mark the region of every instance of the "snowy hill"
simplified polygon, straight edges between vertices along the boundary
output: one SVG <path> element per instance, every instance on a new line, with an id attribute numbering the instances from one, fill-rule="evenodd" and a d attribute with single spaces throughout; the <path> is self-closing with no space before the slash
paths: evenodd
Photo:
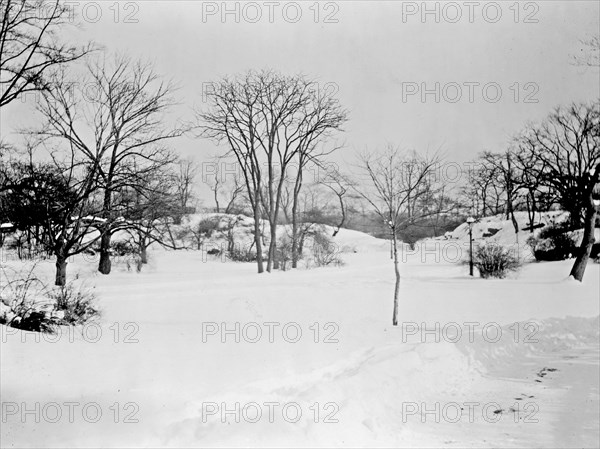
<path id="1" fill-rule="evenodd" d="M 598 333 L 600 265 L 591 264 L 582 283 L 567 279 L 570 261 L 526 265 L 517 277 L 501 280 L 470 278 L 464 266 L 438 257 L 407 254 L 401 266 L 400 327 L 391 326 L 394 277 L 388 242 L 354 231 L 343 230 L 332 240 L 343 249 L 344 266 L 257 274 L 253 263 L 224 263 L 218 258 L 205 258 L 201 251 L 151 251 L 150 265 L 138 273 L 117 269 L 108 277 L 96 274 L 96 261 L 75 257 L 70 264 L 71 272 L 94 283 L 103 317 L 97 324 L 47 337 L 2 326 L 2 403 L 16 405 L 3 415 L 0 438 L 19 447 L 269 447 L 293 446 L 348 447 L 589 447 L 598 433 Z M 40 416 L 56 416 L 47 404 L 59 404 L 63 417 L 57 422 L 21 414 L 21 403 L 32 409 L 40 403 Z M 494 218 L 477 224 L 477 238 L 493 226 L 502 226 L 495 236 L 510 236 L 511 223 Z M 240 238 L 250 235 L 251 219 L 242 218 L 235 229 Z M 91 403 L 103 413 L 94 424 L 81 411 Z M 51 279 L 53 266 L 50 261 L 35 267 L 39 276 Z M 71 423 L 65 403 L 79 404 Z M 458 228 L 455 237 L 464 239 L 464 229 Z M 213 238 L 223 239 L 222 228 Z M 565 431 L 586 428 L 587 432 Z"/>

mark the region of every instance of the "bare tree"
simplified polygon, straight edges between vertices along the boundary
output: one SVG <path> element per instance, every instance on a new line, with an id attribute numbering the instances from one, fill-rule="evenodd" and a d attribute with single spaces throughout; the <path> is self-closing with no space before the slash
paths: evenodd
<path id="1" fill-rule="evenodd" d="M 224 212 L 227 214 L 231 214 L 238 207 L 238 203 L 243 200 L 243 196 L 245 188 L 243 184 L 241 183 L 239 177 L 235 176 L 229 186 L 227 197 L 227 204 Z"/>
<path id="2" fill-rule="evenodd" d="M 514 156 L 509 150 L 502 154 L 498 154 L 489 152 L 484 152 L 481 159 L 491 168 L 491 172 L 495 175 L 499 177 L 505 197 L 506 209 L 505 207 L 506 218 L 511 220 L 516 235 L 518 235 L 519 228 L 514 214 L 515 206 L 515 200 L 519 187 L 515 182 L 516 174 L 513 160 Z"/>
<path id="3" fill-rule="evenodd" d="M 479 216 L 494 215 L 507 210 L 505 206 L 505 183 L 501 172 L 493 156 L 486 158 L 484 153 L 471 163 L 473 168 L 469 170 L 467 184 L 463 189 L 463 194 L 471 204 L 472 213 Z"/>
<path id="4" fill-rule="evenodd" d="M 94 202 L 93 197 L 98 185 L 97 181 L 98 173 L 97 166 L 79 157 L 76 151 L 54 151 L 50 148 L 49 161 L 41 163 L 34 163 L 34 149 L 42 147 L 40 142 L 29 143 L 27 158 L 16 162 L 12 170 L 11 188 L 8 192 L 21 217 L 12 217 L 18 225 L 22 224 L 27 227 L 40 225 L 43 229 L 43 238 L 39 241 L 52 254 L 56 257 L 56 269 L 55 284 L 61 286 L 66 284 L 67 265 L 69 257 L 82 253 L 96 243 L 100 236 L 97 230 L 102 223 L 97 217 L 98 205 Z"/>
<path id="5" fill-rule="evenodd" d="M 583 54 L 574 56 L 572 63 L 577 66 L 600 67 L 600 35 L 597 34 L 592 36 L 587 39 L 581 41 L 582 46 L 581 53 Z"/>
<path id="6" fill-rule="evenodd" d="M 394 294 L 393 325 L 398 326 L 398 303 L 401 277 L 399 268 L 398 245 L 397 237 L 400 230 L 418 220 L 430 216 L 432 212 L 427 205 L 419 201 L 429 190 L 429 182 L 439 161 L 438 156 L 428 157 L 421 156 L 415 153 L 403 153 L 390 145 L 382 155 L 364 154 L 361 159 L 361 167 L 372 188 L 366 191 L 362 188 L 354 187 L 355 191 L 369 203 L 379 218 L 389 226 L 391 234 L 393 259 L 396 280 Z M 413 208 L 415 204 L 419 204 L 419 208 Z"/>
<path id="7" fill-rule="evenodd" d="M 348 177 L 344 175 L 337 169 L 333 169 L 327 171 L 323 179 L 320 179 L 320 184 L 324 186 L 334 194 L 339 204 L 340 214 L 341 216 L 339 221 L 335 228 L 332 236 L 335 237 L 346 222 L 347 216 L 347 210 L 346 199 L 350 190 L 355 184 Z"/>
<path id="8" fill-rule="evenodd" d="M 129 199 L 125 214 L 126 223 L 124 227 L 133 239 L 137 248 L 141 264 L 147 264 L 148 260 L 147 250 L 151 244 L 156 243 L 171 249 L 180 249 L 175 243 L 170 229 L 171 219 L 179 214 L 180 208 L 178 201 L 180 197 L 180 186 L 177 172 L 172 174 L 169 169 L 179 170 L 182 166 L 178 165 L 174 167 L 168 166 L 154 172 L 150 172 L 145 175 L 145 189 L 129 189 Z"/>
<path id="9" fill-rule="evenodd" d="M 192 158 L 180 159 L 177 165 L 176 182 L 177 200 L 180 211 L 176 216 L 178 224 L 180 221 L 181 215 L 187 213 L 189 205 L 193 198 L 194 194 L 194 186 L 199 170 L 198 163 Z"/>
<path id="10" fill-rule="evenodd" d="M 542 185 L 542 179 L 538 174 L 545 171 L 545 163 L 537 158 L 534 148 L 531 148 L 531 142 L 524 140 L 515 139 L 515 147 L 511 151 L 515 165 L 516 173 L 515 182 L 518 188 L 525 191 L 525 200 L 529 223 L 528 230 L 532 233 L 534 233 L 536 212 L 547 210 L 550 203 L 556 201 L 552 191 L 546 187 Z"/>
<path id="11" fill-rule="evenodd" d="M 50 80 L 47 76 L 52 69 L 78 59 L 93 50 L 91 45 L 80 47 L 67 45 L 58 41 L 56 33 L 72 20 L 72 11 L 61 0 L 2 0 L 0 7 L 1 20 L 0 29 L 0 107 L 5 106 L 22 94 L 41 91 L 49 88 Z"/>
<path id="12" fill-rule="evenodd" d="M 215 205 L 215 211 L 218 213 L 223 212 L 230 215 L 236 206 L 236 201 L 239 201 L 245 190 L 245 186 L 237 168 L 237 164 L 228 159 L 228 154 L 224 155 L 213 156 L 208 164 L 209 168 L 203 175 L 203 182 L 208 185 L 212 193 Z M 221 208 L 221 201 L 225 201 L 225 207 Z"/>
<path id="13" fill-rule="evenodd" d="M 246 73 L 243 77 L 222 80 L 209 92 L 210 112 L 199 112 L 199 118 L 204 136 L 226 144 L 236 158 L 242 173 L 255 221 L 255 238 L 259 273 L 264 271 L 259 222 L 263 211 L 269 222 L 270 234 L 266 270 L 271 271 L 275 258 L 277 226 L 281 209 L 281 198 L 288 169 L 298 157 L 308 158 L 328 136 L 330 132 L 340 129 L 347 116 L 332 96 L 319 90 L 317 84 L 300 76 L 291 77 L 268 71 Z M 302 167 L 303 161 L 297 164 Z"/>
<path id="14" fill-rule="evenodd" d="M 166 129 L 163 124 L 164 114 L 172 104 L 173 86 L 160 80 L 150 64 L 135 62 L 125 56 L 117 56 L 110 63 L 102 58 L 89 63 L 86 77 L 75 83 L 69 82 L 63 73 L 57 75 L 52 89 L 47 92 L 38 107 L 45 120 L 44 126 L 37 134 L 48 139 L 54 139 L 76 150 L 97 167 L 102 195 L 102 211 L 103 225 L 101 231 L 99 270 L 103 275 L 111 272 L 110 249 L 111 235 L 123 226 L 119 219 L 123 212 L 122 205 L 115 202 L 118 192 L 127 188 L 144 189 L 146 175 L 162 168 L 173 160 L 171 153 L 164 145 L 165 141 L 182 135 L 185 129 L 179 128 Z M 95 93 L 90 95 L 90 85 Z"/>

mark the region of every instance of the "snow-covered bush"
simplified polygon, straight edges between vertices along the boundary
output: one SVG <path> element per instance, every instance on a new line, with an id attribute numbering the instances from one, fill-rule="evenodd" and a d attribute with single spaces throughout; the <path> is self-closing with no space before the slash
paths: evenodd
<path id="1" fill-rule="evenodd" d="M 342 266 L 343 262 L 339 256 L 340 252 L 338 247 L 329 237 L 325 232 L 320 230 L 315 232 L 312 239 L 313 240 L 312 251 L 313 260 L 316 266 L 319 267 L 334 265 L 335 266 Z"/>
<path id="2" fill-rule="evenodd" d="M 5 281 L 0 288 L 0 323 L 5 325 L 24 330 L 51 333 L 55 331 L 55 326 L 59 324 L 59 317 L 52 313 L 54 307 L 44 298 L 45 284 L 34 275 L 35 263 L 29 270 L 8 272 L 5 268 L 0 274 Z"/>
<path id="3" fill-rule="evenodd" d="M 549 261 L 564 260 L 576 255 L 578 248 L 575 240 L 572 235 L 568 232 L 568 228 L 566 223 L 550 224 L 543 228 L 537 236 L 528 238 L 527 242 L 531 247 L 536 260 L 541 261 Z"/>
<path id="4" fill-rule="evenodd" d="M 90 290 L 82 286 L 78 286 L 71 282 L 64 286 L 56 287 L 50 291 L 48 296 L 55 302 L 54 307 L 60 318 L 61 324 L 77 325 L 87 323 L 99 317 L 100 314 L 94 303 L 96 299 L 95 294 Z"/>
<path id="5" fill-rule="evenodd" d="M 214 231 L 220 230 L 220 217 L 209 217 L 203 219 L 199 221 L 195 228 L 195 232 L 199 235 L 206 236 L 204 237 L 210 238 Z"/>
<path id="6" fill-rule="evenodd" d="M 230 259 L 235 262 L 255 262 L 257 258 L 256 252 L 252 249 L 251 245 L 250 248 L 240 244 L 235 244 L 231 250 L 227 253 Z"/>
<path id="7" fill-rule="evenodd" d="M 84 324 L 98 317 L 99 313 L 94 304 L 95 296 L 89 290 L 77 286 L 72 282 L 65 286 L 48 288 L 43 281 L 37 278 L 34 273 L 36 265 L 34 264 L 28 271 L 9 271 L 3 268 L 0 274 L 5 281 L 0 289 L 0 323 L 9 326 L 23 330 L 48 333 L 54 333 L 58 325 L 71 325 Z"/>
<path id="8" fill-rule="evenodd" d="M 116 255 L 121 257 L 133 255 L 138 253 L 138 250 L 134 244 L 134 243 L 129 240 L 119 240 L 111 242 L 111 250 L 113 255 Z"/>
<path id="9" fill-rule="evenodd" d="M 477 248 L 474 253 L 473 263 L 477 267 L 482 278 L 504 278 L 509 272 L 518 270 L 521 266 L 518 258 L 511 249 L 494 243 L 488 243 Z"/>

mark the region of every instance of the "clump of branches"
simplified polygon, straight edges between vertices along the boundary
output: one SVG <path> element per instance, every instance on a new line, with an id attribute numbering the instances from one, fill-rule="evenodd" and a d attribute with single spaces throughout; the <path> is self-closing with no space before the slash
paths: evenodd
<path id="1" fill-rule="evenodd" d="M 338 246 L 323 230 L 319 229 L 312 236 L 312 258 L 316 267 L 335 266 L 342 266 L 343 262 L 340 256 L 340 250 Z"/>
<path id="2" fill-rule="evenodd" d="M 473 264 L 477 267 L 482 278 L 505 278 L 509 272 L 517 271 L 521 266 L 520 261 L 511 248 L 507 248 L 501 245 L 492 243 L 479 246 L 474 252 Z"/>

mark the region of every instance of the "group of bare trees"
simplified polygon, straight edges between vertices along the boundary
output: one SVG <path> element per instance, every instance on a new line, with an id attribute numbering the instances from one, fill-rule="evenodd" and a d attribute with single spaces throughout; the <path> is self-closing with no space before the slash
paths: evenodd
<path id="1" fill-rule="evenodd" d="M 266 271 L 270 272 L 276 263 L 277 227 L 280 222 L 283 194 L 286 183 L 293 185 L 292 204 L 292 265 L 296 266 L 298 254 L 298 206 L 307 164 L 320 161 L 336 147 L 326 149 L 326 144 L 333 132 L 339 131 L 346 120 L 346 113 L 332 95 L 319 88 L 318 84 L 301 76 L 287 76 L 271 71 L 250 72 L 235 78 L 227 78 L 215 83 L 208 95 L 209 109 L 197 112 L 202 136 L 225 145 L 235 159 L 240 169 L 248 200 L 255 220 L 254 233 L 258 272 L 265 272 L 261 233 L 261 220 L 264 216 L 269 225 L 269 238 L 266 263 Z"/>
<path id="2" fill-rule="evenodd" d="M 154 223 L 161 217 L 181 215 L 181 210 L 176 205 L 185 205 L 190 196 L 190 172 L 177 171 L 177 159 L 166 145 L 167 141 L 183 134 L 184 128 L 175 126 L 167 128 L 164 124 L 166 114 L 172 104 L 173 87 L 163 82 L 151 66 L 123 56 L 107 59 L 102 55 L 87 61 L 83 75 L 76 79 L 67 78 L 63 69 L 53 72 L 35 107 L 42 118 L 41 125 L 24 131 L 28 139 L 28 163 L 19 170 L 4 170 L 5 178 L 37 179 L 39 172 L 50 171 L 68 193 L 69 201 L 57 204 L 55 213 L 46 215 L 41 221 L 47 231 L 45 243 L 57 259 L 57 285 L 64 285 L 68 258 L 99 244 L 99 271 L 105 275 L 111 272 L 111 238 L 118 231 L 134 231 L 144 260 L 145 250 L 155 234 Z"/>
<path id="3" fill-rule="evenodd" d="M 155 183 L 148 182 L 148 177 L 161 176 L 161 172 L 176 160 L 165 144 L 166 140 L 180 136 L 184 131 L 180 128 L 166 128 L 164 124 L 165 114 L 172 104 L 173 87 L 163 82 L 150 65 L 135 61 L 122 55 L 107 61 L 103 56 L 86 64 L 86 74 L 74 81 L 65 77 L 62 71 L 56 74 L 50 88 L 44 91 L 37 108 L 44 119 L 43 127 L 29 131 L 45 148 L 56 148 L 70 159 L 83 166 L 94 179 L 93 185 L 98 195 L 93 198 L 99 201 L 97 212 L 97 225 L 100 235 L 100 249 L 99 272 L 109 274 L 111 269 L 110 246 L 112 235 L 123 227 L 123 219 L 127 212 L 127 193 L 132 192 L 144 196 L 156 195 Z"/>
<path id="4" fill-rule="evenodd" d="M 600 169 L 600 102 L 595 102 L 575 104 L 555 109 L 542 123 L 529 125 L 513 139 L 509 148 L 503 153 L 483 153 L 474 165 L 475 169 L 470 174 L 469 185 L 465 192 L 466 200 L 476 215 L 505 213 L 507 219 L 511 219 L 515 228 L 515 233 L 519 231 L 514 215 L 515 210 L 526 210 L 529 218 L 528 231 L 534 231 L 536 213 L 556 207 L 569 212 L 570 229 L 584 229 L 583 244 L 570 274 L 581 281 L 594 242 L 593 235 L 597 209 L 594 203 L 594 190 L 599 183 Z"/>
<path id="5" fill-rule="evenodd" d="M 56 285 L 65 285 L 68 258 L 99 245 L 99 271 L 107 275 L 111 270 L 111 238 L 118 231 L 131 232 L 138 245 L 144 261 L 148 244 L 161 238 L 157 223 L 184 214 L 191 197 L 191 184 L 195 175 L 167 146 L 169 141 L 182 135 L 187 129 L 177 124 L 168 125 L 175 90 L 172 83 L 164 81 L 150 64 L 137 61 L 124 55 L 109 56 L 91 44 L 79 47 L 60 42 L 57 32 L 73 20 L 72 11 L 60 1 L 28 0 L 4 0 L 1 5 L 0 50 L 0 107 L 4 108 L 19 97 L 31 91 L 35 94 L 39 125 L 21 131 L 28 143 L 21 149 L 2 141 L 0 156 L 0 201 L 2 205 L 2 218 L 30 234 L 34 228 L 35 241 L 56 257 Z"/>

